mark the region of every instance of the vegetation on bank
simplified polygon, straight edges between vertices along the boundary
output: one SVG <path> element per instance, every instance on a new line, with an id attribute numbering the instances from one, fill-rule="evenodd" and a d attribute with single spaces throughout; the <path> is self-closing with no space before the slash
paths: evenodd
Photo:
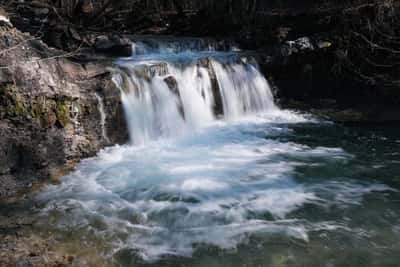
<path id="1" fill-rule="evenodd" d="M 353 19 L 350 14 L 346 19 L 346 50 L 344 50 L 342 65 L 338 64 L 336 71 L 344 71 L 340 68 L 343 66 L 346 71 L 360 81 L 372 87 L 379 88 L 389 92 L 395 90 L 399 90 L 400 86 L 399 74 L 400 68 L 400 2 L 391 0 L 389 1 L 381 1 L 372 8 L 365 11 L 365 15 Z"/>

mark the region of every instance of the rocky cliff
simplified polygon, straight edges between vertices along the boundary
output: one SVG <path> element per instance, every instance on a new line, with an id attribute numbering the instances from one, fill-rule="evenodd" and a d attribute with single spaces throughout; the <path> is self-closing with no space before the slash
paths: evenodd
<path id="1" fill-rule="evenodd" d="M 39 39 L 23 33 L 7 24 L 3 23 L 0 29 L 0 200 L 8 200 L 20 193 L 31 190 L 41 181 L 51 178 L 56 179 L 82 158 L 92 156 L 103 147 L 113 144 L 126 142 L 127 136 L 124 118 L 118 89 L 111 80 L 111 74 L 106 70 L 111 64 L 107 62 L 84 63 L 71 60 L 71 54 L 50 48 Z M 106 117 L 102 119 L 101 108 L 105 110 Z"/>

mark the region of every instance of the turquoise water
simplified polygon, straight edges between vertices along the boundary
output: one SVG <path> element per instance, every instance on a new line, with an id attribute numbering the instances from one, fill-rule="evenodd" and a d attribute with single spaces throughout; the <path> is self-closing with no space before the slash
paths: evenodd
<path id="1" fill-rule="evenodd" d="M 307 266 L 400 266 L 400 128 L 396 125 L 344 126 L 323 122 L 286 112 L 254 117 L 232 122 L 217 122 L 193 133 L 175 139 L 161 140 L 139 147 L 130 146 L 114 147 L 102 152 L 96 158 L 84 161 L 74 173 L 66 177 L 61 185 L 50 187 L 38 197 L 40 204 L 37 228 L 57 232 L 61 239 L 94 240 L 101 246 L 101 256 L 109 265 L 122 266 Z"/>

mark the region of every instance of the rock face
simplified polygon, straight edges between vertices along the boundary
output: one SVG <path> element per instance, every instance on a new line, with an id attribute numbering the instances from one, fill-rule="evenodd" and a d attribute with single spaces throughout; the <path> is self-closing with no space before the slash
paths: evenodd
<path id="1" fill-rule="evenodd" d="M 92 156 L 103 147 L 111 144 L 125 143 L 128 139 L 120 97 L 119 91 L 111 80 L 111 75 L 107 69 L 110 64 L 106 62 L 88 63 L 78 63 L 65 58 L 62 52 L 48 48 L 45 44 L 29 35 L 22 33 L 8 25 L 3 25 L 0 29 L 0 200 L 8 200 L 19 193 L 34 186 L 39 181 L 51 178 L 56 178 L 82 158 Z M 103 107 L 106 111 L 107 116 L 103 119 L 99 107 Z M 101 127 L 104 120 L 104 131 Z"/>

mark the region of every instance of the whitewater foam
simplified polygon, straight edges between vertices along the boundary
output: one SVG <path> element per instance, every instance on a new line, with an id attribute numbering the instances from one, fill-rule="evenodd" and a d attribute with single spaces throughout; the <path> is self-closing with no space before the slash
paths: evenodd
<path id="1" fill-rule="evenodd" d="M 326 208 L 332 205 L 345 208 L 352 205 L 359 205 L 364 195 L 378 190 L 383 191 L 390 189 L 382 185 L 365 184 L 349 180 L 345 183 L 329 182 L 310 185 L 298 183 L 295 178 L 295 168 L 306 164 L 318 154 L 318 159 L 342 160 L 331 156 L 352 157 L 341 149 L 315 148 L 293 143 L 285 143 L 265 138 L 271 128 L 287 128 L 283 125 L 266 123 L 268 119 L 262 122 L 262 117 L 234 123 L 220 122 L 192 134 L 169 140 L 161 140 L 142 146 L 126 146 L 110 148 L 102 152 L 95 158 L 83 162 L 77 171 L 66 177 L 61 185 L 51 187 L 39 197 L 47 204 L 47 209 L 42 211 L 45 218 L 58 218 L 58 229 L 69 229 L 76 226 L 106 240 L 117 249 L 133 249 L 145 260 L 154 261 L 165 255 L 190 256 L 199 244 L 216 246 L 225 249 L 233 249 L 240 244 L 247 242 L 251 235 L 281 234 L 307 242 L 309 231 L 345 229 L 347 225 L 321 221 L 314 223 L 302 220 L 293 219 L 292 214 L 307 204 Z"/>
<path id="2" fill-rule="evenodd" d="M 160 61 L 156 59 L 140 61 L 136 60 L 124 60 L 119 62 L 120 67 L 116 68 L 113 80 L 121 90 L 122 98 L 132 143 L 137 145 L 146 143 L 155 139 L 175 137 L 207 126 L 221 116 L 226 120 L 237 120 L 246 115 L 253 115 L 261 112 L 274 111 L 278 110 L 274 103 L 272 94 L 268 83 L 259 70 L 255 61 L 239 55 L 230 55 L 226 57 L 208 55 L 203 58 L 194 59 L 191 57 L 182 59 L 178 57 L 177 61 Z M 221 110 L 223 114 L 217 114 Z"/>

